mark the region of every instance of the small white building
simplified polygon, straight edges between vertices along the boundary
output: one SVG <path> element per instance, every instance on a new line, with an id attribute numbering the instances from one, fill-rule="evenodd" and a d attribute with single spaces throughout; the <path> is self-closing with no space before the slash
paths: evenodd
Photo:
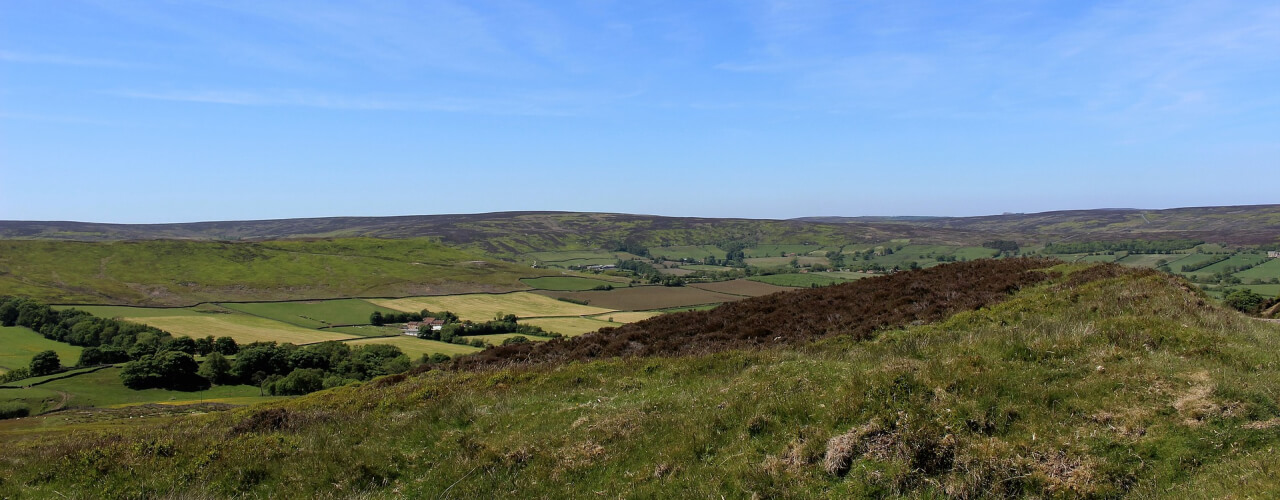
<path id="1" fill-rule="evenodd" d="M 1268 251 L 1268 257 L 1271 258 L 1280 258 L 1280 251 Z"/>

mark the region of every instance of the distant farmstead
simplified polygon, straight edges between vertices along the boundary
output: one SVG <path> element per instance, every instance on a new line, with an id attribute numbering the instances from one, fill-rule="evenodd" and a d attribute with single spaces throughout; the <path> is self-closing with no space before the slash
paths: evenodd
<path id="1" fill-rule="evenodd" d="M 1271 258 L 1280 258 L 1280 251 L 1269 251 L 1268 253 L 1268 257 Z"/>
<path id="2" fill-rule="evenodd" d="M 418 336 L 424 327 L 429 328 L 434 331 L 440 331 L 445 323 L 443 319 L 429 318 L 423 318 L 422 322 L 413 321 L 406 323 L 401 332 L 405 335 Z"/>
<path id="3" fill-rule="evenodd" d="M 618 267 L 612 263 L 607 265 L 593 265 L 585 267 L 587 270 L 596 271 L 601 271 L 615 269 Z"/>

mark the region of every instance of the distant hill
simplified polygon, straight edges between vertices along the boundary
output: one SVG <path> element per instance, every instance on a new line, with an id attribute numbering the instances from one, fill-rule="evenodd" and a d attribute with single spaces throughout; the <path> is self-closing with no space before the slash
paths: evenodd
<path id="1" fill-rule="evenodd" d="M 1156 210 L 1128 209 L 1105 209 L 1058 211 L 1028 214 L 1010 214 L 970 217 L 811 217 L 796 219 L 809 222 L 862 224 L 869 223 L 889 223 L 923 228 L 948 229 L 1031 238 L 1078 237 L 1088 236 L 1093 239 L 1167 239 L 1184 238 L 1234 244 L 1251 244 L 1274 243 L 1280 238 L 1280 205 L 1255 205 L 1249 206 L 1199 207 Z"/>
<path id="2" fill-rule="evenodd" d="M 713 243 L 724 240 L 767 241 L 771 243 L 822 243 L 879 242 L 908 238 L 918 243 L 975 244 L 994 238 L 1024 239 L 1047 241 L 1085 236 L 1095 239 L 1139 238 L 1144 239 L 1188 238 L 1233 244 L 1273 243 L 1280 240 L 1280 205 L 1244 206 L 1179 208 L 1162 210 L 1102 209 L 970 217 L 897 216 L 893 217 L 809 217 L 787 220 L 680 217 L 606 213 L 557 212 L 497 212 L 493 213 L 378 217 L 342 217 L 159 224 L 118 224 L 60 221 L 0 221 L 0 239 L 22 239 L 98 241 L 176 239 L 232 241 L 350 237 L 369 237 L 393 239 L 432 237 L 451 245 L 459 245 L 498 254 L 572 248 L 598 247 L 626 240 L 651 246 Z"/>

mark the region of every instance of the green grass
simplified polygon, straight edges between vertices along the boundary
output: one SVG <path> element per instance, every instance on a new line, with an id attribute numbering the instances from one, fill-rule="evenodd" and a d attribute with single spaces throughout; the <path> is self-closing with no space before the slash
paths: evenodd
<path id="1" fill-rule="evenodd" d="M 65 404 L 69 407 L 101 407 L 134 404 L 198 400 L 205 399 L 259 396 L 259 388 L 251 386 L 215 386 L 206 391 L 187 392 L 158 389 L 135 390 L 124 387 L 119 376 L 120 368 L 112 367 L 90 373 L 51 382 L 29 389 L 10 389 L 0 390 L 0 401 L 24 401 L 35 411 L 47 411 L 60 403 L 64 394 L 70 397 Z"/>
<path id="2" fill-rule="evenodd" d="M 1146 267 L 1153 268 L 1158 267 L 1160 260 L 1164 260 L 1167 265 L 1172 261 L 1181 257 L 1180 255 L 1158 254 L 1129 254 L 1118 260 L 1117 263 L 1128 266 L 1139 267 Z M 1174 269 L 1171 265 L 1170 269 Z"/>
<path id="3" fill-rule="evenodd" d="M 229 336 L 241 344 L 261 341 L 299 344 L 298 345 L 325 341 L 350 339 L 352 335 L 334 331 L 309 329 L 269 319 L 239 313 L 229 314 L 183 315 L 122 318 L 125 320 L 150 325 L 169 332 L 176 336 L 189 336 L 193 338 Z"/>
<path id="4" fill-rule="evenodd" d="M 131 423 L 101 433 L 77 429 L 1 434 L 0 496 L 49 497 L 64 491 L 91 491 L 103 498 L 170 496 L 314 497 L 320 495 L 423 498 L 566 497 L 706 498 L 759 496 L 765 498 L 968 497 L 1100 498 L 1190 496 L 1273 498 L 1280 484 L 1275 473 L 1280 436 L 1267 423 L 1280 417 L 1274 395 L 1280 392 L 1280 327 L 1196 303 L 1203 298 L 1165 275 L 1124 276 L 1064 289 L 1065 280 L 1023 290 L 1010 301 L 934 324 L 882 332 L 867 342 L 842 337 L 795 349 L 766 349 L 669 358 L 633 358 L 468 373 L 436 370 L 415 377 L 345 387 L 271 404 L 291 417 L 286 429 L 236 432 L 258 409 Z M 828 473 L 823 464 L 829 452 L 849 451 L 847 473 Z"/>
<path id="5" fill-rule="evenodd" d="M 1105 254 L 1101 255 L 1086 255 L 1077 259 L 1077 262 L 1092 263 L 1102 263 L 1113 262 L 1117 260 L 1118 255 L 1108 255 Z"/>
<path id="6" fill-rule="evenodd" d="M 724 259 L 726 256 L 726 252 L 713 245 L 685 245 L 683 246 L 667 246 L 651 247 L 648 252 L 656 258 L 659 257 L 664 257 L 669 260 L 677 260 L 686 259 L 700 261 L 709 256 L 719 259 Z"/>
<path id="7" fill-rule="evenodd" d="M 813 255 L 819 255 L 828 250 L 835 250 L 835 248 L 826 247 L 818 245 L 768 245 L 766 244 L 744 249 L 744 254 L 748 257 L 781 257 L 785 254 L 797 254 L 798 256 Z"/>
<path id="8" fill-rule="evenodd" d="M 799 256 L 801 257 L 771 257 L 749 258 L 745 259 L 745 263 L 752 266 L 765 267 L 777 267 L 790 265 L 793 260 L 800 266 L 821 264 L 826 266 L 830 262 L 824 257 Z"/>
<path id="9" fill-rule="evenodd" d="M 843 283 L 849 281 L 843 278 L 834 276 L 828 276 L 827 273 L 796 273 L 794 274 L 780 274 L 760 276 L 754 276 L 747 279 L 779 286 L 796 287 L 824 286 L 832 284 Z"/>
<path id="10" fill-rule="evenodd" d="M 966 260 L 974 260 L 984 258 L 991 258 L 999 255 L 999 251 L 982 247 L 962 247 L 954 250 L 951 255 L 953 255 L 958 259 L 962 258 Z"/>
<path id="11" fill-rule="evenodd" d="M 411 336 L 400 335 L 396 337 L 352 340 L 344 343 L 353 346 L 376 344 L 387 344 L 396 346 L 413 360 L 416 360 L 424 354 L 431 354 L 438 353 L 455 356 L 477 352 L 481 349 L 474 347 L 418 338 Z"/>
<path id="12" fill-rule="evenodd" d="M 359 325 L 368 324 L 372 313 L 376 311 L 383 313 L 396 313 L 397 311 L 375 305 L 364 300 L 356 299 L 345 299 L 341 300 L 309 301 L 270 303 L 222 303 L 222 307 L 307 328 L 315 328 L 332 325 Z"/>
<path id="13" fill-rule="evenodd" d="M 701 264 L 686 264 L 679 267 L 684 269 L 696 271 L 721 272 L 732 269 L 724 266 L 717 266 Z"/>
<path id="14" fill-rule="evenodd" d="M 1236 254 L 1224 261 L 1213 264 L 1197 271 L 1197 273 L 1218 273 L 1224 271 L 1230 267 L 1237 268 L 1248 265 L 1260 263 L 1267 260 L 1266 255 L 1251 254 Z"/>
<path id="15" fill-rule="evenodd" d="M 0 373 L 23 367 L 28 367 L 33 356 L 41 351 L 52 350 L 57 353 L 63 366 L 74 366 L 77 362 L 83 348 L 47 339 L 35 331 L 22 327 L 0 327 Z"/>
<path id="16" fill-rule="evenodd" d="M 576 291 L 591 290 L 597 287 L 604 286 L 625 286 L 625 285 L 615 282 L 578 277 L 560 276 L 546 277 L 521 279 L 521 282 L 535 289 L 565 291 Z"/>
<path id="17" fill-rule="evenodd" d="M 466 336 L 465 338 L 469 340 L 473 339 L 477 339 L 496 346 L 501 344 L 507 339 L 519 336 L 525 337 L 529 341 L 539 342 L 549 340 L 548 338 L 529 335 L 523 335 L 511 333 L 506 334 L 496 334 L 482 335 Z"/>
<path id="18" fill-rule="evenodd" d="M 1280 278 L 1280 259 L 1269 259 L 1268 261 L 1241 272 L 1236 273 L 1233 275 L 1245 280 L 1254 279 L 1261 279 Z"/>
<path id="19" fill-rule="evenodd" d="M 348 334 L 361 337 L 374 337 L 385 336 L 402 335 L 402 331 L 400 326 L 390 325 L 381 326 L 364 325 L 360 326 L 353 326 L 326 328 L 322 331 L 334 333 Z"/>
<path id="20" fill-rule="evenodd" d="M 74 305 L 72 306 L 54 306 L 55 309 L 63 310 L 68 309 L 77 309 L 101 318 L 133 318 L 187 316 L 200 316 L 206 314 L 228 313 L 217 306 L 203 306 L 199 308 L 179 308 L 167 307 L 163 308 L 91 305 Z"/>
<path id="21" fill-rule="evenodd" d="M 114 303 L 128 305 L 188 305 L 199 302 L 277 300 L 365 296 L 398 296 L 500 289 L 512 290 L 522 288 L 517 279 L 550 273 L 503 262 L 425 239 L 396 240 L 352 238 L 332 240 L 249 242 L 221 242 L 178 240 L 130 241 L 126 242 L 0 241 L 0 295 L 25 295 L 51 303 Z"/>

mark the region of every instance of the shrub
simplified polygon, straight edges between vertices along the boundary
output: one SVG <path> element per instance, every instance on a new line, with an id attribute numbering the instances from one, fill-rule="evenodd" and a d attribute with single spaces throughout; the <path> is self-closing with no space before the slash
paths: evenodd
<path id="1" fill-rule="evenodd" d="M 25 417 L 30 415 L 30 410 L 28 406 L 22 403 L 16 402 L 7 402 L 5 403 L 0 403 L 0 420 Z"/>

